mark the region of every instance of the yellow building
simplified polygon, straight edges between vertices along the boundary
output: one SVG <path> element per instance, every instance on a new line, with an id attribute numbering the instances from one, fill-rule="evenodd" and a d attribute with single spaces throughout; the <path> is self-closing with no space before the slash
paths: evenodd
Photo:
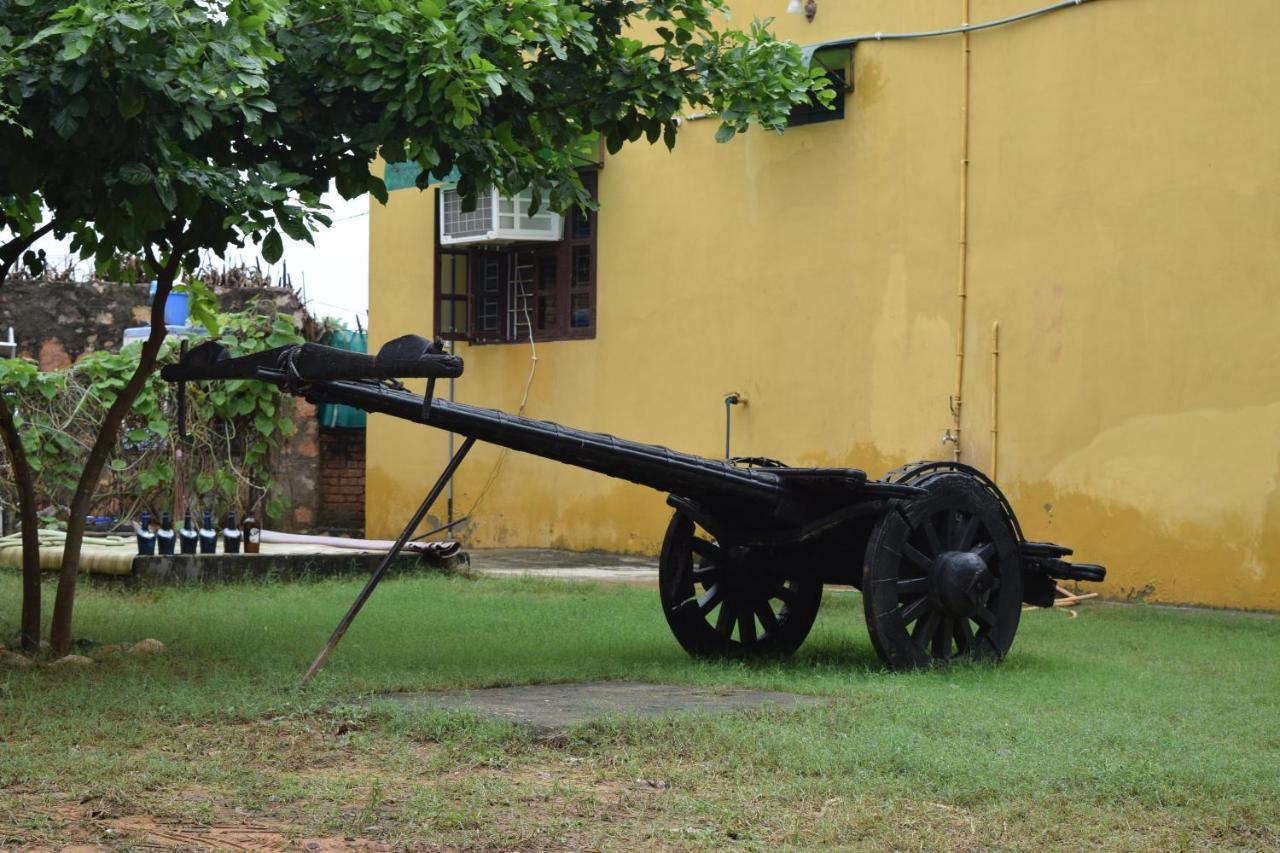
<path id="1" fill-rule="evenodd" d="M 471 296 L 469 323 L 494 322 L 514 343 L 457 343 L 467 370 L 454 389 L 456 399 L 716 457 L 724 455 L 727 392 L 746 399 L 732 410 L 732 453 L 771 456 L 795 464 L 861 467 L 876 476 L 908 460 L 953 456 L 996 474 L 1030 536 L 1072 544 L 1080 559 L 1107 564 L 1110 597 L 1280 609 L 1280 114 L 1270 104 L 1280 85 L 1280 5 L 1272 0 L 1093 0 L 1012 25 L 959 36 L 858 43 L 843 118 L 714 143 L 715 120 L 685 120 L 674 152 L 638 143 L 607 159 L 598 173 L 599 220 L 565 227 L 580 242 L 513 262 L 559 281 L 534 308 L 551 337 L 533 347 L 502 306 Z M 659 493 L 563 465 L 480 445 L 457 476 L 454 515 L 474 513 L 466 538 L 473 547 L 528 546 L 656 553 L 669 511 Z M 370 346 L 405 333 L 433 333 L 437 193 L 406 189 L 370 212 Z M 810 45 L 862 34 L 931 30 L 989 20 L 1026 11 L 1040 0 L 819 0 L 815 20 L 785 12 L 786 0 L 738 0 L 735 21 L 775 15 L 779 35 Z M 368 527 L 379 536 L 397 530 L 448 457 L 444 433 L 374 415 L 368 431 Z"/>

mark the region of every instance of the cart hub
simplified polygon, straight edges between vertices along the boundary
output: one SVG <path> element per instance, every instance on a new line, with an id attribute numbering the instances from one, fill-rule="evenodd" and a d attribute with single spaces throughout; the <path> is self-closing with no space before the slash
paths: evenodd
<path id="1" fill-rule="evenodd" d="M 986 595 L 995 585 L 995 577 L 981 556 L 971 551 L 943 551 L 934 561 L 930 569 L 930 573 L 936 597 L 945 609 L 956 617 L 971 617 L 984 603 Z"/>

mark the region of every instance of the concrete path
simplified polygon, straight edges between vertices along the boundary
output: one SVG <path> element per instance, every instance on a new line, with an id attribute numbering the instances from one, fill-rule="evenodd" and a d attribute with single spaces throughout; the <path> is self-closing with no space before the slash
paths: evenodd
<path id="1" fill-rule="evenodd" d="M 657 583 L 658 575 L 656 557 L 611 554 L 600 552 L 577 552 L 547 549 L 481 549 L 468 551 L 471 569 L 478 574 L 499 577 L 524 576 L 593 581 Z"/>

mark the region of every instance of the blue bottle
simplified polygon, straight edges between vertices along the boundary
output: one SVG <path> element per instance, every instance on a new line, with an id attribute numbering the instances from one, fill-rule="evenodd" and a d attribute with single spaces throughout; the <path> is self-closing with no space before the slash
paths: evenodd
<path id="1" fill-rule="evenodd" d="M 176 542 L 176 533 L 172 526 L 170 515 L 168 511 L 163 511 L 160 527 L 156 534 L 156 540 L 157 552 L 162 555 L 174 555 Z"/>
<path id="2" fill-rule="evenodd" d="M 225 526 L 222 532 L 224 547 L 224 553 L 239 553 L 241 548 L 242 534 L 236 523 L 236 514 L 234 510 L 229 510 L 227 516 Z"/>
<path id="3" fill-rule="evenodd" d="M 179 533 L 179 538 L 180 554 L 189 555 L 197 553 L 198 539 L 198 534 L 193 524 L 190 510 L 184 512 L 183 526 Z"/>
<path id="4" fill-rule="evenodd" d="M 156 534 L 150 528 L 150 519 L 149 512 L 145 510 L 141 514 L 140 524 L 137 533 L 138 553 L 141 555 L 154 555 L 156 546 Z"/>
<path id="5" fill-rule="evenodd" d="M 217 539 L 218 535 L 217 531 L 212 526 L 211 511 L 205 510 L 203 514 L 203 524 L 198 533 L 199 545 L 199 550 L 201 554 L 212 554 L 216 552 Z"/>

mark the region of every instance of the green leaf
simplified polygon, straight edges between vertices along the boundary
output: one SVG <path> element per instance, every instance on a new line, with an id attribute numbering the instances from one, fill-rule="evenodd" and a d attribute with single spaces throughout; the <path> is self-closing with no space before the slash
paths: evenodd
<path id="1" fill-rule="evenodd" d="M 197 323 L 205 327 L 212 339 L 216 339 L 220 337 L 220 331 L 217 314 L 206 306 L 201 304 L 192 304 L 189 309 L 192 318 Z"/>
<path id="2" fill-rule="evenodd" d="M 127 470 L 128 466 L 124 460 L 118 458 L 111 460 L 110 467 L 112 471 L 121 472 Z"/>
<path id="3" fill-rule="evenodd" d="M 369 176 L 367 185 L 369 193 L 380 203 L 384 205 L 388 203 L 389 197 L 384 181 L 376 176 Z"/>
<path id="4" fill-rule="evenodd" d="M 145 29 L 148 21 L 144 18 L 127 10 L 122 10 L 115 13 L 114 17 L 122 24 L 130 29 L 137 31 Z"/>
<path id="5" fill-rule="evenodd" d="M 280 228 L 284 231 L 286 235 L 295 240 L 309 242 L 313 242 L 309 230 L 307 229 L 300 216 L 291 213 L 290 215 L 280 216 L 277 217 L 277 222 Z"/>
<path id="6" fill-rule="evenodd" d="M 76 33 L 68 38 L 60 55 L 61 61 L 66 62 L 74 61 L 84 55 L 93 43 L 87 35 Z"/>
<path id="7" fill-rule="evenodd" d="M 262 244 L 261 250 L 263 258 L 269 263 L 273 264 L 278 262 L 283 255 L 283 247 L 282 240 L 279 234 L 276 230 L 272 229 L 267 235 Z"/>
<path id="8" fill-rule="evenodd" d="M 137 116 L 143 111 L 145 104 L 144 98 L 138 93 L 132 90 L 127 90 L 120 93 L 117 98 L 118 110 L 122 118 L 126 120 L 131 119 Z"/>
<path id="9" fill-rule="evenodd" d="M 120 169 L 120 176 L 127 183 L 134 185 L 144 185 L 152 182 L 154 178 L 152 170 L 144 164 L 132 162 L 123 165 Z"/>

